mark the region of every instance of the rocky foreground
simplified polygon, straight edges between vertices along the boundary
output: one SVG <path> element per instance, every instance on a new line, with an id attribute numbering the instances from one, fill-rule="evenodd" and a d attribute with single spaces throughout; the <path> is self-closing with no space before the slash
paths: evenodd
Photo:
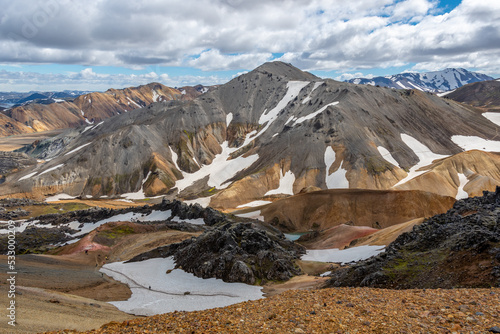
<path id="1" fill-rule="evenodd" d="M 242 303 L 223 308 L 194 312 L 176 312 L 118 323 L 114 322 L 105 325 L 98 329 L 85 333 L 281 333 L 489 333 L 500 333 L 500 289 L 406 290 L 388 290 L 368 288 L 330 288 L 310 291 L 292 290 L 270 298 Z M 67 329 L 56 333 L 77 333 Z"/>

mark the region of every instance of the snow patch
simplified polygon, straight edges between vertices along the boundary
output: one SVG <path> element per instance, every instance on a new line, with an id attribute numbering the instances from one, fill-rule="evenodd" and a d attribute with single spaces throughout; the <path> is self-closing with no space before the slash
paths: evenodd
<path id="1" fill-rule="evenodd" d="M 147 175 L 142 181 L 140 190 L 136 192 L 130 193 L 126 193 L 119 195 L 122 197 L 129 200 L 139 200 L 144 199 L 146 198 L 143 187 L 144 187 L 144 184 L 147 180 L 151 174 L 151 171 L 149 171 Z"/>
<path id="2" fill-rule="evenodd" d="M 40 173 L 38 176 L 40 176 L 51 171 L 55 170 L 64 166 L 64 164 L 61 164 L 57 165 L 46 170 Z"/>
<path id="3" fill-rule="evenodd" d="M 210 197 L 202 197 L 192 200 L 188 200 L 184 201 L 184 203 L 189 204 L 198 204 L 205 208 L 209 206 L 210 205 L 211 197 L 213 196 L 208 196 Z"/>
<path id="4" fill-rule="evenodd" d="M 77 196 L 73 196 L 63 193 L 55 195 L 54 196 L 48 197 L 45 200 L 45 202 L 53 202 L 62 200 L 75 199 L 76 197 Z"/>
<path id="5" fill-rule="evenodd" d="M 407 87 L 402 84 L 402 83 L 398 81 L 394 82 L 399 86 L 404 89 L 407 89 Z"/>
<path id="6" fill-rule="evenodd" d="M 287 84 L 287 91 L 285 95 L 278 103 L 275 107 L 268 112 L 264 111 L 261 115 L 259 119 L 259 124 L 263 124 L 267 123 L 266 125 L 252 140 L 256 139 L 259 136 L 266 131 L 273 122 L 277 119 L 279 114 L 288 104 L 290 102 L 298 95 L 303 88 L 310 83 L 307 81 L 289 81 Z"/>
<path id="7" fill-rule="evenodd" d="M 18 182 L 19 181 L 20 181 L 31 178 L 32 177 L 38 173 L 37 171 L 36 171 L 19 178 Z"/>
<path id="8" fill-rule="evenodd" d="M 158 102 L 160 95 L 153 89 L 152 88 L 153 100 L 154 102 Z"/>
<path id="9" fill-rule="evenodd" d="M 411 168 L 406 177 L 398 182 L 393 187 L 403 184 L 412 179 L 422 174 L 427 172 L 426 170 L 418 171 L 421 168 L 430 164 L 435 160 L 441 159 L 447 157 L 447 155 L 442 155 L 433 153 L 429 148 L 420 142 L 416 139 L 406 134 L 401 134 L 401 138 L 406 145 L 418 156 L 419 162 Z"/>
<path id="10" fill-rule="evenodd" d="M 349 182 L 346 177 L 347 170 L 342 169 L 342 161 L 339 167 L 336 171 L 331 174 L 328 174 L 331 167 L 336 160 L 336 156 L 335 151 L 329 146 L 325 149 L 324 159 L 326 167 L 325 172 L 326 173 L 325 182 L 328 189 L 349 188 Z"/>
<path id="11" fill-rule="evenodd" d="M 399 168 L 399 163 L 395 160 L 389 151 L 385 148 L 381 146 L 378 146 L 377 148 L 381 156 L 387 161 L 395 166 L 398 166 Z"/>
<path id="12" fill-rule="evenodd" d="M 65 154 L 65 156 L 76 152 L 87 146 L 91 144 L 92 143 L 89 143 L 82 145 Z"/>
<path id="13" fill-rule="evenodd" d="M 236 208 L 253 207 L 257 207 L 268 204 L 273 203 L 270 201 L 261 200 L 257 200 L 248 203 L 237 206 Z"/>
<path id="14" fill-rule="evenodd" d="M 209 187 L 214 187 L 218 189 L 225 189 L 230 184 L 225 182 L 233 177 L 239 172 L 249 167 L 258 160 L 259 156 L 257 154 L 246 157 L 240 156 L 230 160 L 230 154 L 238 150 L 238 148 L 229 148 L 227 140 L 221 144 L 222 152 L 215 157 L 210 165 L 202 165 L 200 169 L 193 173 L 181 172 L 185 178 L 177 180 L 175 186 L 181 191 L 192 185 L 196 181 L 200 180 L 208 176 L 209 178 L 207 183 Z"/>
<path id="15" fill-rule="evenodd" d="M 264 222 L 264 218 L 261 214 L 261 212 L 260 210 L 256 210 L 256 211 L 249 212 L 247 213 L 235 214 L 236 216 L 244 218 L 256 219 Z"/>
<path id="16" fill-rule="evenodd" d="M 500 126 L 500 112 L 486 112 L 481 115 L 486 118 L 493 123 L 499 126 Z"/>
<path id="17" fill-rule="evenodd" d="M 315 82 L 313 87 L 312 89 L 308 95 L 302 102 L 302 104 L 305 104 L 311 100 L 311 96 L 314 91 L 315 90 L 325 82 L 322 81 L 318 81 L 320 82 Z"/>
<path id="18" fill-rule="evenodd" d="M 138 108 L 143 108 L 141 106 L 134 101 L 128 97 L 127 98 L 131 103 L 135 104 Z"/>
<path id="19" fill-rule="evenodd" d="M 330 106 L 333 106 L 338 104 L 340 102 L 336 101 L 326 105 L 317 111 L 310 114 L 306 116 L 301 117 L 296 120 L 295 121 L 293 125 L 295 126 L 296 125 L 302 123 L 307 120 L 312 119 L 316 116 L 321 113 L 325 110 Z"/>
<path id="20" fill-rule="evenodd" d="M 250 300 L 255 300 L 263 298 L 262 288 L 241 283 L 227 283 L 215 278 L 203 279 L 195 276 L 180 269 L 175 269 L 175 263 L 172 257 L 167 258 L 157 258 L 144 261 L 131 263 L 117 262 L 104 265 L 100 271 L 117 280 L 127 284 L 131 288 L 132 296 L 126 301 L 109 302 L 120 310 L 131 314 L 148 316 L 176 311 L 194 311 L 226 306 Z"/>
<path id="21" fill-rule="evenodd" d="M 466 174 L 458 173 L 459 182 L 460 182 L 459 186 L 457 190 L 456 198 L 457 200 L 467 198 L 469 197 L 468 193 L 465 191 L 464 190 L 465 185 L 468 183 L 468 178 L 464 175 Z"/>
<path id="22" fill-rule="evenodd" d="M 480 150 L 488 152 L 500 152 L 500 141 L 496 141 L 488 140 L 475 136 L 466 136 L 456 135 L 452 136 L 451 140 L 456 144 L 466 151 L 471 150 Z"/>
<path id="23" fill-rule="evenodd" d="M 367 246 L 362 246 L 350 248 L 342 250 L 336 249 L 307 250 L 305 255 L 303 255 L 301 259 L 307 261 L 330 262 L 339 263 L 343 264 L 351 262 L 355 262 L 367 259 L 380 253 L 384 251 L 385 246 L 375 246 L 365 245 Z"/>
<path id="24" fill-rule="evenodd" d="M 455 91 L 457 89 L 455 89 L 441 93 L 436 94 L 437 96 L 442 97 L 447 95 Z"/>
<path id="25" fill-rule="evenodd" d="M 226 116 L 226 126 L 229 127 L 229 125 L 231 122 L 233 118 L 233 114 L 232 113 L 228 113 Z"/>
<path id="26" fill-rule="evenodd" d="M 280 174 L 279 185 L 277 189 L 270 190 L 266 192 L 264 196 L 278 194 L 285 194 L 292 195 L 294 194 L 293 189 L 293 185 L 295 181 L 296 178 L 292 171 L 290 170 L 283 174 L 283 170 L 280 170 Z"/>

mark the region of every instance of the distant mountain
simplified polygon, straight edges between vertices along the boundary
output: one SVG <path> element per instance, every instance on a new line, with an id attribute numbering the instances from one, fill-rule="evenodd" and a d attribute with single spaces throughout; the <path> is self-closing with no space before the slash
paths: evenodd
<path id="1" fill-rule="evenodd" d="M 356 84 L 361 84 L 401 89 L 414 89 L 431 92 L 446 92 L 463 86 L 470 83 L 492 80 L 493 78 L 483 74 L 469 71 L 461 68 L 459 69 L 449 68 L 442 71 L 437 71 L 421 73 L 405 73 L 383 77 L 376 77 L 371 79 L 361 78 L 357 78 L 345 81 Z"/>
<path id="2" fill-rule="evenodd" d="M 472 106 L 483 108 L 487 111 L 500 111 L 500 80 L 493 80 L 491 81 L 486 81 L 478 82 L 466 85 L 446 95 L 447 98 L 460 102 L 466 103 Z"/>
<path id="3" fill-rule="evenodd" d="M 17 101 L 23 104 L 2 111 L 0 115 L 0 137 L 17 134 L 75 127 L 85 124 L 92 124 L 122 113 L 147 106 L 152 103 L 178 99 L 189 100 L 209 90 L 208 87 L 201 86 L 193 88 L 184 87 L 190 93 L 184 94 L 179 90 L 165 86 L 159 83 L 150 83 L 150 84 L 137 87 L 131 87 L 123 89 L 110 89 L 105 92 L 92 92 L 77 96 L 78 91 L 67 91 L 47 94 L 33 93 Z"/>
<path id="4" fill-rule="evenodd" d="M 133 199 L 162 195 L 189 200 L 199 199 L 216 208 L 233 209 L 242 206 L 260 205 L 310 189 L 328 189 L 419 190 L 456 198 L 479 195 L 500 185 L 500 156 L 499 125 L 482 116 L 476 108 L 416 90 L 395 90 L 323 79 L 281 62 L 271 62 L 263 65 L 191 100 L 178 99 L 182 91 L 172 90 L 172 101 L 142 105 L 124 90 L 81 96 L 74 114 L 95 123 L 70 130 L 55 137 L 25 148 L 24 152 L 44 162 L 19 173 L 8 175 L 0 190 L 4 196 L 25 193 L 44 195 L 59 193 L 85 197 L 120 196 Z M 91 106 L 98 103 L 100 98 L 114 106 L 121 101 L 134 101 L 135 110 L 99 122 Z M 158 90 L 152 86 L 142 86 L 140 91 L 149 94 L 150 101 L 159 101 Z M 286 220 L 288 215 L 270 215 L 262 211 L 267 220 Z"/>
<path id="5" fill-rule="evenodd" d="M 18 105 L 37 100 L 64 99 L 62 98 L 74 98 L 81 95 L 87 94 L 93 92 L 91 91 L 65 90 L 61 92 L 43 92 L 39 91 L 21 92 L 0 92 L 0 104 L 9 105 Z"/>

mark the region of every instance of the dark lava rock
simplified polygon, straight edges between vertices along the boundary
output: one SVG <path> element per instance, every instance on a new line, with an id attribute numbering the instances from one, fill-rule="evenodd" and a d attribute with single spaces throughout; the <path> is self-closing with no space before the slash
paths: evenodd
<path id="1" fill-rule="evenodd" d="M 257 283 L 261 280 L 277 280 L 282 281 L 287 280 L 296 275 L 300 274 L 300 270 L 293 261 L 305 253 L 305 248 L 286 239 L 281 235 L 277 236 L 267 231 L 260 229 L 254 223 L 224 223 L 204 232 L 201 236 L 178 243 L 158 248 L 138 256 L 129 261 L 139 261 L 151 258 L 173 256 L 178 267 L 199 277 L 206 278 L 216 277 L 228 282 L 241 282 L 251 284 Z"/>
<path id="2" fill-rule="evenodd" d="M 326 286 L 365 286 L 385 288 L 442 288 L 465 287 L 483 287 L 500 286 L 500 186 L 493 192 L 484 192 L 482 197 L 469 198 L 457 201 L 448 212 L 425 220 L 421 225 L 414 227 L 412 231 L 401 235 L 387 247 L 385 252 L 349 267 L 343 267 L 333 272 Z"/>
<path id="3" fill-rule="evenodd" d="M 68 236 L 68 233 L 76 233 L 76 231 L 67 227 L 47 228 L 42 228 L 30 227 L 20 233 L 16 233 L 16 254 L 43 253 L 53 248 L 51 245 L 65 242 L 73 238 Z M 0 254 L 7 254 L 8 250 L 8 235 L 0 236 Z"/>

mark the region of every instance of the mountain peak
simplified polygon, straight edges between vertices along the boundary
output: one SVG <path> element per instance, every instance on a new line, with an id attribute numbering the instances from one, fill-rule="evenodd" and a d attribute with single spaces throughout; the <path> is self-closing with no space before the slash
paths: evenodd
<path id="1" fill-rule="evenodd" d="M 308 81 L 314 81 L 320 79 L 320 78 L 308 72 L 303 71 L 297 68 L 291 64 L 279 61 L 273 61 L 265 63 L 258 67 L 250 73 L 256 72 L 261 73 L 269 73 L 274 75 L 281 76 L 285 77 L 290 80 Z"/>

